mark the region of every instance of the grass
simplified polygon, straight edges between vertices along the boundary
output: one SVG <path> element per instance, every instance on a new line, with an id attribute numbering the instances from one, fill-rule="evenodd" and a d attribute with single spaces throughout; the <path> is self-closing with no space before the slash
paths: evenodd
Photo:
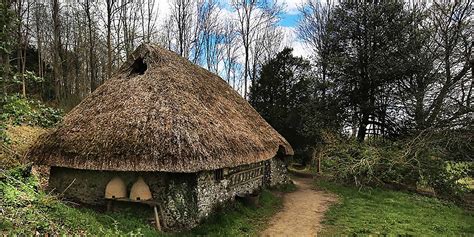
<path id="1" fill-rule="evenodd" d="M 147 222 L 146 217 L 142 214 L 147 210 L 130 209 L 114 212 L 102 213 L 86 208 L 74 208 L 57 199 L 56 197 L 37 190 L 37 181 L 33 176 L 28 176 L 24 169 L 17 168 L 0 175 L 0 236 L 7 235 L 24 235 L 28 236 L 33 234 L 74 235 L 109 236 L 130 236 L 134 235 L 153 236 L 194 236 L 198 235 L 215 236 L 255 236 L 263 228 L 270 217 L 282 207 L 282 199 L 278 197 L 265 189 L 260 197 L 260 207 L 256 207 L 236 202 L 225 210 L 210 218 L 197 228 L 183 233 L 158 233 Z"/>
<path id="2" fill-rule="evenodd" d="M 326 214 L 324 222 L 325 228 L 320 235 L 369 235 L 373 234 L 382 235 L 395 235 L 436 236 L 440 235 L 445 236 L 474 235 L 474 213 L 465 210 L 451 203 L 442 201 L 435 198 L 425 197 L 420 195 L 394 191 L 379 189 L 373 189 L 360 191 L 356 188 L 352 187 L 348 187 L 323 181 L 318 181 L 317 186 L 321 187 L 331 192 L 338 194 L 340 198 L 340 203 L 332 206 Z"/>
<path id="3" fill-rule="evenodd" d="M 47 129 L 36 126 L 29 126 L 27 125 L 17 126 L 7 125 L 6 135 L 10 138 L 10 144 L 2 143 L 0 147 L 0 169 L 6 169 L 18 166 L 23 162 L 23 158 L 26 153 L 31 145 L 36 141 L 39 136 L 47 132 Z"/>
<path id="4" fill-rule="evenodd" d="M 236 202 L 232 209 L 220 213 L 208 219 L 205 223 L 189 232 L 180 234 L 191 236 L 202 235 L 211 236 L 257 236 L 260 231 L 265 227 L 267 222 L 270 218 L 272 216 L 282 208 L 282 200 L 270 192 L 265 189 L 260 197 L 260 207 L 255 207 Z"/>

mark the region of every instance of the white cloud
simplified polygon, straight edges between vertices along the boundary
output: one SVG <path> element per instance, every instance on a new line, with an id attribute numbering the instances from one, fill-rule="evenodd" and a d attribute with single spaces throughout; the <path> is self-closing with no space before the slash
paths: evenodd
<path id="1" fill-rule="evenodd" d="M 310 50 L 306 47 L 304 43 L 299 40 L 296 34 L 295 27 L 288 27 L 280 26 L 280 28 L 284 33 L 285 37 L 284 38 L 283 45 L 286 46 L 293 48 L 293 55 L 302 57 L 309 58 L 311 54 Z"/>
<path id="2" fill-rule="evenodd" d="M 158 8 L 157 15 L 158 13 L 158 17 L 157 18 L 159 23 L 163 24 L 167 18 L 170 14 L 171 13 L 171 9 L 170 5 L 169 0 L 165 0 L 163 1 L 158 1 L 158 3 L 156 7 Z"/>
<path id="3" fill-rule="evenodd" d="M 304 3 L 306 1 L 304 0 L 281 0 L 281 1 L 285 6 L 285 11 L 288 15 L 289 14 L 293 15 L 298 13 L 298 7 Z"/>

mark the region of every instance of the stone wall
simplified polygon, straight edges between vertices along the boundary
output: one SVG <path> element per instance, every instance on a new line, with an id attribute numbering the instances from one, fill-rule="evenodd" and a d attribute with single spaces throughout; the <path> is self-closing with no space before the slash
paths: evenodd
<path id="1" fill-rule="evenodd" d="M 285 163 L 281 158 L 274 158 L 267 161 L 215 171 L 203 171 L 196 173 L 176 173 L 150 172 L 129 172 L 84 170 L 56 167 L 51 167 L 48 187 L 58 193 L 62 193 L 67 198 L 79 202 L 96 205 L 102 205 L 106 204 L 104 196 L 106 184 L 114 177 L 118 176 L 124 181 L 127 187 L 127 192 L 130 192 L 131 187 L 138 177 L 142 177 L 149 186 L 154 200 L 160 202 L 160 219 L 165 230 L 179 230 L 192 228 L 197 225 L 200 220 L 209 216 L 215 208 L 229 201 L 234 200 L 237 195 L 246 195 L 260 189 L 264 186 L 271 186 L 290 181 L 289 180 Z"/>
<path id="2" fill-rule="evenodd" d="M 280 159 L 274 158 L 270 160 L 258 163 L 236 167 L 224 170 L 224 175 L 222 180 L 216 180 L 215 171 L 205 171 L 198 173 L 196 189 L 197 195 L 198 215 L 200 219 L 204 218 L 210 215 L 216 207 L 217 207 L 228 201 L 235 199 L 235 196 L 240 195 L 244 195 L 252 193 L 256 190 L 260 189 L 264 186 L 269 185 L 273 186 L 281 183 L 285 183 L 289 181 L 285 163 Z"/>
<path id="3" fill-rule="evenodd" d="M 118 176 L 126 183 L 128 195 L 131 187 L 138 177 L 142 177 L 149 186 L 152 193 L 153 199 L 159 201 L 161 206 L 160 215 L 160 220 L 165 229 L 186 229 L 194 227 L 197 223 L 196 188 L 196 174 L 177 174 L 157 172 L 132 172 L 102 171 L 84 170 L 56 167 L 51 167 L 49 182 L 49 189 L 62 194 L 68 199 L 83 203 L 95 205 L 105 205 L 106 201 L 104 197 L 106 184 L 114 177 Z"/>
<path id="4" fill-rule="evenodd" d="M 180 174 L 169 174 L 169 177 L 166 189 L 162 198 L 162 215 L 165 220 L 165 229 L 172 230 L 177 230 L 190 229 L 198 224 L 198 211 L 196 197 L 196 174 L 189 174 L 184 173 Z"/>
<path id="5" fill-rule="evenodd" d="M 197 193 L 198 215 L 200 219 L 207 217 L 212 213 L 215 208 L 229 201 L 234 199 L 236 195 L 242 195 L 250 193 L 262 187 L 263 183 L 263 179 L 258 180 L 254 182 L 249 182 L 242 184 L 238 184 L 234 186 L 230 186 L 230 180 L 224 179 L 219 181 L 215 180 L 214 171 L 203 171 L 198 174 L 197 183 Z"/>
<path id="6" fill-rule="evenodd" d="M 270 160 L 269 161 L 269 176 L 268 178 L 269 186 L 275 186 L 275 185 L 288 183 L 290 180 L 288 174 L 287 166 L 286 162 L 283 161 L 284 158 L 276 157 Z"/>

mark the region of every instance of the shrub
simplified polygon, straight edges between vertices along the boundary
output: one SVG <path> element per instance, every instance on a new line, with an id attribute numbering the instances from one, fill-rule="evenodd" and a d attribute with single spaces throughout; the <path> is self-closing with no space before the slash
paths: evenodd
<path id="1" fill-rule="evenodd" d="M 43 104 L 39 101 L 23 98 L 19 95 L 3 96 L 0 101 L 1 115 L 1 120 L 5 123 L 10 123 L 16 125 L 24 124 L 45 127 L 52 127 L 60 121 L 62 117 L 62 111 L 58 109 L 51 108 Z"/>
<path id="2" fill-rule="evenodd" d="M 397 141 L 390 141 L 374 139 L 361 143 L 351 139 L 346 139 L 332 135 L 326 135 L 326 145 L 319 148 L 315 158 L 321 159 L 323 171 L 335 180 L 355 185 L 359 187 L 368 186 L 389 186 L 399 188 L 415 189 L 422 185 L 434 189 L 438 195 L 454 198 L 458 197 L 467 191 L 466 186 L 457 181 L 468 176 L 468 171 L 472 168 L 468 165 L 460 166 L 446 158 L 447 152 L 445 147 L 435 145 L 438 141 L 429 136 L 423 136 Z"/>

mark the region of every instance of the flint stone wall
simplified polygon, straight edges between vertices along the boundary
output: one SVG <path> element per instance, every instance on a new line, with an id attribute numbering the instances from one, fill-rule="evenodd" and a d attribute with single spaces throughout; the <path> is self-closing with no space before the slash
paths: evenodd
<path id="1" fill-rule="evenodd" d="M 212 213 L 214 209 L 229 201 L 234 200 L 237 195 L 244 195 L 249 194 L 266 186 L 273 186 L 275 185 L 289 182 L 286 165 L 280 158 L 274 158 L 263 162 L 231 168 L 225 172 L 231 174 L 229 175 L 224 174 L 223 180 L 216 180 L 215 175 L 215 171 L 203 171 L 197 174 L 197 185 L 196 190 L 197 196 L 198 216 L 200 219 L 208 217 Z M 249 175 L 243 177 L 243 181 L 236 181 L 232 174 L 238 174 L 246 170 L 251 170 Z M 254 174 L 253 178 L 251 172 L 260 169 L 257 167 L 262 167 L 261 173 Z"/>
<path id="2" fill-rule="evenodd" d="M 121 178 L 127 187 L 128 196 L 134 182 L 141 176 L 149 186 L 154 200 L 160 202 L 160 221 L 165 230 L 178 230 L 189 229 L 196 226 L 203 219 L 207 217 L 218 207 L 229 201 L 233 201 L 237 195 L 244 195 L 249 194 L 266 186 L 272 186 L 288 182 L 289 180 L 285 163 L 279 158 L 274 158 L 263 162 L 223 169 L 221 178 L 216 176 L 216 171 L 203 171 L 196 173 L 135 172 L 109 171 L 84 170 L 58 167 L 51 167 L 49 181 L 49 189 L 62 194 L 67 198 L 82 203 L 97 205 L 106 205 L 104 197 L 106 185 L 112 178 L 117 176 Z"/>
<path id="3" fill-rule="evenodd" d="M 270 166 L 269 171 L 269 181 L 268 185 L 270 186 L 274 186 L 280 184 L 285 184 L 289 182 L 290 182 L 290 180 L 288 174 L 287 165 L 283 160 L 283 159 L 277 157 L 272 159 L 268 161 Z"/>

